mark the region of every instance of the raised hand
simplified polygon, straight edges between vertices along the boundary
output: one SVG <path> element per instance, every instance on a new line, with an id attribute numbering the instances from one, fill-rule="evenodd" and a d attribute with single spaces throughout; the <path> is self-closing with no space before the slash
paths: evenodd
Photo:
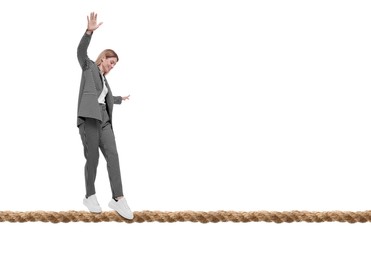
<path id="1" fill-rule="evenodd" d="M 92 32 L 96 30 L 103 22 L 97 23 L 97 14 L 93 12 L 91 13 L 90 14 L 90 19 L 88 15 L 87 17 L 88 22 L 87 31 Z"/>

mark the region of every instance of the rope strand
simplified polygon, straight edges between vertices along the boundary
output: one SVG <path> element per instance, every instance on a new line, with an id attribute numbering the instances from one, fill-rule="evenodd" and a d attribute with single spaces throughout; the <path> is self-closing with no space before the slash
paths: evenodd
<path id="1" fill-rule="evenodd" d="M 96 214 L 85 211 L 63 211 L 59 212 L 47 211 L 31 211 L 27 212 L 7 211 L 0 211 L 0 222 L 49 222 L 53 223 L 84 222 L 121 222 L 132 223 L 155 222 L 167 223 L 180 222 L 194 222 L 207 223 L 230 222 L 242 223 L 253 222 L 266 222 L 281 223 L 304 222 L 314 223 L 325 222 L 338 222 L 359 223 L 371 222 L 371 211 L 360 211 L 356 212 L 346 211 L 333 211 L 321 212 L 299 211 L 256 211 L 248 212 L 226 211 L 212 211 L 208 212 L 196 211 L 179 211 L 175 212 L 149 211 L 134 212 L 134 220 L 126 220 L 113 211 L 109 211 Z"/>

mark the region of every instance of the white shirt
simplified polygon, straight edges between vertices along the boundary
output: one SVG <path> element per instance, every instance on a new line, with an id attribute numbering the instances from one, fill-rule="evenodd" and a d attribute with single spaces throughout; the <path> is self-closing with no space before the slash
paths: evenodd
<path id="1" fill-rule="evenodd" d="M 108 88 L 106 86 L 104 77 L 101 73 L 103 84 L 103 90 L 100 95 L 98 99 L 98 103 L 105 104 L 105 98 L 108 92 Z"/>

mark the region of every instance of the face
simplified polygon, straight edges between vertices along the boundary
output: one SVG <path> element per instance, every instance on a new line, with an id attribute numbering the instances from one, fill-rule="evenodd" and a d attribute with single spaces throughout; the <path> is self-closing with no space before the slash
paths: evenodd
<path id="1" fill-rule="evenodd" d="M 104 75 L 107 75 L 110 71 L 115 66 L 117 62 L 117 58 L 115 57 L 110 57 L 108 58 L 103 58 L 101 64 L 99 66 Z"/>

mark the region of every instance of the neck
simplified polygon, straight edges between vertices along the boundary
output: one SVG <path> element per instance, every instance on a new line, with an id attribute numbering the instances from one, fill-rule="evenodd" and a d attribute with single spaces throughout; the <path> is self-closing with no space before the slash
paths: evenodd
<path id="1" fill-rule="evenodd" d="M 98 67 L 99 69 L 102 74 L 102 75 L 106 75 L 105 74 L 103 70 L 102 65 L 101 63 Z"/>

